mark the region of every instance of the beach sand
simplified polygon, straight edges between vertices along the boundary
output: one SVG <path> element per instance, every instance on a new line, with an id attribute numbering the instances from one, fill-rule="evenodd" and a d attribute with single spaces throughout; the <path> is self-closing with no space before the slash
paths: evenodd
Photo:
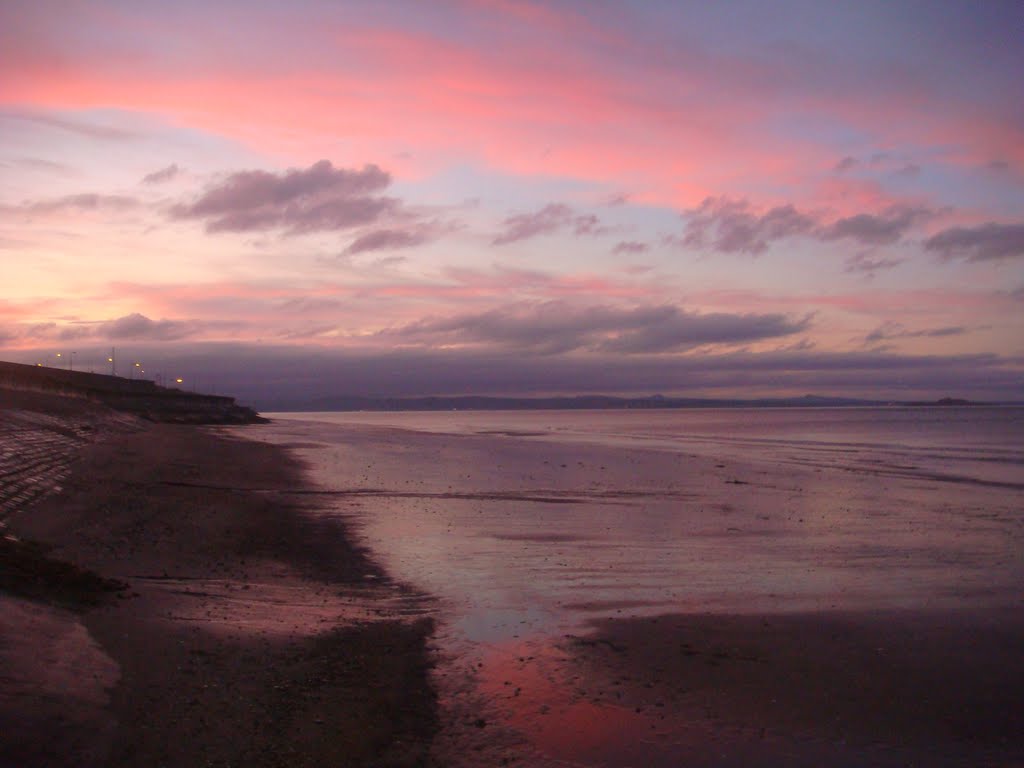
<path id="1" fill-rule="evenodd" d="M 849 470 L 849 462 L 798 464 L 759 449 L 748 459 L 728 444 L 700 454 L 613 444 L 530 430 L 521 422 L 556 418 L 548 414 L 396 415 L 390 419 L 440 431 L 410 431 L 384 424 L 278 422 L 259 433 L 259 439 L 306 442 L 295 450 L 320 466 L 315 475 L 343 519 L 380 554 L 390 571 L 435 593 L 439 599 L 437 683 L 443 727 L 433 745 L 438 764 L 463 768 L 508 764 L 527 766 L 761 766 L 1024 766 L 1024 618 L 1020 611 L 1019 490 L 912 475 Z"/>
<path id="2" fill-rule="evenodd" d="M 59 478 L 60 490 L 20 492 L 2 509 L 17 540 L 0 543 L 0 766 L 320 766 L 787 766 L 1024 766 L 1024 622 L 1015 603 L 970 598 L 987 594 L 971 580 L 952 604 L 936 600 L 928 610 L 844 606 L 739 612 L 673 611 L 654 601 L 601 605 L 559 603 L 554 614 L 511 611 L 491 598 L 460 619 L 458 595 L 473 601 L 503 587 L 515 563 L 509 556 L 603 536 L 591 523 L 596 513 L 618 532 L 629 520 L 651 529 L 653 553 L 667 523 L 698 526 L 681 532 L 701 558 L 690 575 L 713 576 L 738 527 L 761 526 L 768 541 L 788 542 L 804 520 L 772 513 L 782 530 L 770 536 L 764 509 L 781 493 L 791 505 L 818 472 L 814 467 L 773 491 L 778 475 L 709 457 L 632 452 L 620 467 L 604 447 L 527 441 L 508 435 L 435 436 L 359 427 L 342 431 L 337 442 L 315 442 L 294 424 L 223 429 L 146 424 L 82 404 L 30 399 L 0 401 L 0 424 L 36 431 L 46 477 Z M 547 578 L 536 600 L 568 597 L 601 553 L 619 558 L 615 541 L 573 564 L 562 553 L 542 570 L 528 569 L 527 586 Z M 662 516 L 638 484 L 640 471 L 676 478 Z M 369 544 L 396 575 L 438 590 L 437 602 L 394 581 L 358 542 Z M 718 516 L 679 514 L 706 504 L 688 488 L 704 488 L 729 502 Z M 330 472 L 309 475 L 298 457 L 326 456 Z M 844 491 L 871 507 L 871 477 Z M 894 498 L 919 492 L 911 481 L 876 491 Z M 937 574 L 894 568 L 891 577 L 935 580 Z M 450 596 L 428 578 L 451 581 Z M 559 620 L 596 615 L 562 629 Z M 398 570 L 403 555 L 413 565 L 407 575 Z M 988 522 L 1006 527 L 1008 510 Z M 606 479 L 594 487 L 592 466 Z M 646 515 L 631 513 L 642 498 Z"/>
<path id="3" fill-rule="evenodd" d="M 4 568 L 0 596 L 0 766 L 422 765 L 436 725 L 426 643 L 432 629 L 423 598 L 394 583 L 352 542 L 339 522 L 318 517 L 314 497 L 292 493 L 302 489 L 302 468 L 284 449 L 230 437 L 211 428 L 120 422 L 122 428 L 76 446 L 61 490 L 9 513 L 7 526 L 20 541 L 5 538 L 0 554 Z M 21 410 L 0 409 L 0 420 L 57 410 L 62 419 L 86 418 L 99 425 L 108 417 L 87 404 L 37 397 L 20 399 Z"/>
<path id="4" fill-rule="evenodd" d="M 1024 624 L 1019 616 L 925 614 L 894 612 L 769 615 L 678 615 L 598 622 L 591 634 L 567 639 L 563 648 L 586 683 L 582 700 L 621 706 L 637 715 L 632 736 L 604 746 L 613 750 L 644 739 L 665 747 L 645 753 L 649 764 L 707 766 L 1019 766 L 1024 755 L 1024 669 L 1020 661 Z"/>

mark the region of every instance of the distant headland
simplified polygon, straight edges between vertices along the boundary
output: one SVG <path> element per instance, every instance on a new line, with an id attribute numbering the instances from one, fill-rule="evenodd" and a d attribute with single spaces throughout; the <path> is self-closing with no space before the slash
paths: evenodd
<path id="1" fill-rule="evenodd" d="M 459 410 L 573 410 L 753 408 L 866 407 L 901 406 L 972 406 L 989 404 L 948 397 L 933 401 L 903 401 L 873 400 L 810 395 L 791 397 L 744 399 L 671 397 L 658 394 L 645 397 L 625 397 L 598 395 L 539 397 L 451 396 L 400 397 L 375 397 L 343 395 L 307 401 L 267 401 L 260 404 L 263 411 L 436 411 Z"/>

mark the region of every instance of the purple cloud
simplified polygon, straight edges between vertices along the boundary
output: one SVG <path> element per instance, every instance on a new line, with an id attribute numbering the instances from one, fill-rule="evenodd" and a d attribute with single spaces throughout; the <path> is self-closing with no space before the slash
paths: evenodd
<path id="1" fill-rule="evenodd" d="M 85 342 L 105 339 L 122 343 L 134 341 L 144 342 L 171 342 L 197 336 L 214 327 L 224 329 L 232 324 L 223 322 L 214 323 L 195 320 L 153 320 L 139 313 L 134 313 L 107 321 L 73 321 L 66 323 L 46 322 L 11 326 L 6 330 L 20 340 L 41 343 L 66 342 Z"/>
<path id="2" fill-rule="evenodd" d="M 101 124 L 58 117 L 48 114 L 19 111 L 6 111 L 0 111 L 0 119 L 17 120 L 61 129 L 87 138 L 111 141 L 133 140 L 141 137 L 139 133 Z"/>
<path id="3" fill-rule="evenodd" d="M 576 236 L 605 234 L 609 229 L 602 226 L 599 219 L 593 215 L 579 215 L 569 206 L 559 203 L 547 205 L 535 212 L 515 215 L 504 219 L 502 231 L 491 241 L 495 245 L 502 245 L 542 235 L 555 233 L 564 229 L 571 229 Z"/>
<path id="4" fill-rule="evenodd" d="M 955 227 L 947 229 L 927 239 L 924 243 L 925 249 L 938 254 L 945 259 L 961 258 L 972 262 L 998 260 L 1024 257 L 1024 224 L 1001 224 L 991 222 L 973 227 Z"/>
<path id="5" fill-rule="evenodd" d="M 833 170 L 837 173 L 842 173 L 851 169 L 858 165 L 858 161 L 854 158 L 850 156 L 843 157 L 835 166 Z"/>
<path id="6" fill-rule="evenodd" d="M 810 234 L 818 224 L 814 218 L 798 211 L 793 205 L 777 206 L 760 215 L 753 212 L 748 202 L 721 197 L 705 199 L 699 207 L 688 212 L 688 219 L 682 243 L 687 246 L 703 248 L 709 246 L 719 251 L 729 253 L 745 253 L 755 255 L 764 252 L 773 241 L 791 236 Z"/>
<path id="7" fill-rule="evenodd" d="M 921 166 L 916 163 L 906 163 L 906 164 L 894 171 L 894 174 L 906 178 L 915 178 L 919 176 L 922 170 Z"/>
<path id="8" fill-rule="evenodd" d="M 140 202 L 134 198 L 121 195 L 105 195 L 93 193 L 82 193 L 46 200 L 29 201 L 19 206 L 5 206 L 1 209 L 10 212 L 22 212 L 32 214 L 44 214 L 55 213 L 73 210 L 90 210 L 109 209 L 122 210 L 137 207 Z"/>
<path id="9" fill-rule="evenodd" d="M 619 334 L 603 343 L 600 348 L 612 352 L 622 352 L 632 354 L 674 352 L 709 344 L 734 345 L 787 336 L 806 330 L 811 322 L 811 315 L 796 319 L 778 313 L 766 314 L 747 313 L 743 314 L 718 313 L 702 314 L 684 312 L 672 308 L 672 312 L 667 312 L 655 321 Z"/>
<path id="10" fill-rule="evenodd" d="M 423 228 L 403 229 L 392 228 L 371 231 L 357 238 L 342 252 L 346 255 L 353 255 L 364 252 L 414 247 L 427 242 L 432 238 L 430 232 Z"/>
<path id="11" fill-rule="evenodd" d="M 69 165 L 45 159 L 34 157 L 18 157 L 8 162 L 0 163 L 0 167 L 18 167 L 58 174 L 64 176 L 71 176 L 75 175 L 75 171 Z"/>
<path id="12" fill-rule="evenodd" d="M 154 321 L 140 313 L 135 313 L 101 324 L 97 330 L 99 335 L 103 335 L 112 339 L 123 340 L 161 340 L 165 341 L 180 339 L 189 335 L 193 331 L 189 323 L 169 320 Z"/>
<path id="13" fill-rule="evenodd" d="M 704 248 L 709 247 L 723 253 L 744 253 L 754 255 L 762 253 L 775 241 L 794 236 L 804 236 L 824 241 L 848 239 L 865 246 L 878 246 L 896 243 L 919 222 L 934 215 L 935 211 L 926 208 L 901 205 L 892 206 L 878 213 L 864 213 L 842 218 L 825 225 L 820 215 L 800 211 L 790 204 L 774 207 L 761 214 L 755 212 L 748 201 L 720 197 L 705 199 L 699 207 L 689 211 L 683 239 L 671 239 L 685 246 Z"/>
<path id="14" fill-rule="evenodd" d="M 381 334 L 396 340 L 436 346 L 456 344 L 495 345 L 547 354 L 554 354 L 582 350 L 627 353 L 660 353 L 678 351 L 708 344 L 737 344 L 790 335 L 807 329 L 811 318 L 794 319 L 778 314 L 702 314 L 687 312 L 670 305 L 623 308 L 602 305 L 575 307 L 564 302 L 553 301 L 509 306 L 480 313 L 463 314 L 454 317 L 419 321 Z"/>
<path id="15" fill-rule="evenodd" d="M 602 226 L 598 217 L 592 214 L 576 216 L 572 221 L 573 233 L 578 236 L 587 235 L 598 235 L 603 234 L 609 231 L 606 227 Z"/>
<path id="16" fill-rule="evenodd" d="M 933 215 L 933 211 L 924 208 L 905 206 L 893 206 L 878 214 L 859 214 L 838 220 L 817 232 L 820 238 L 827 240 L 848 238 L 867 246 L 875 246 L 891 244 L 900 240 L 910 228 L 920 221 Z"/>
<path id="17" fill-rule="evenodd" d="M 966 334 L 969 329 L 963 326 L 950 326 L 914 331 L 908 330 L 902 323 L 892 322 L 886 322 L 870 333 L 865 337 L 865 341 L 870 343 L 900 338 L 906 338 L 945 337 Z"/>
<path id="18" fill-rule="evenodd" d="M 177 176 L 181 172 L 177 164 L 172 164 L 164 168 L 149 174 L 143 177 L 142 183 L 147 184 L 159 184 L 169 181 Z"/>
<path id="19" fill-rule="evenodd" d="M 844 271 L 848 273 L 861 273 L 872 277 L 876 272 L 894 268 L 905 262 L 905 259 L 885 257 L 877 258 L 865 253 L 860 253 L 851 257 L 846 260 L 846 267 Z"/>
<path id="20" fill-rule="evenodd" d="M 626 254 L 640 254 L 649 251 L 649 245 L 638 241 L 621 241 L 612 248 L 612 253 L 617 255 Z"/>
<path id="21" fill-rule="evenodd" d="M 375 165 L 366 165 L 360 170 L 336 169 L 328 160 L 322 160 L 304 170 L 291 170 L 278 174 L 261 171 L 245 171 L 232 174 L 225 181 L 210 188 L 192 204 L 174 206 L 170 213 L 175 218 L 204 220 L 208 232 L 239 232 L 280 229 L 291 235 L 317 231 L 346 229 L 373 223 L 384 215 L 398 210 L 398 200 L 376 195 L 390 184 L 391 176 Z"/>

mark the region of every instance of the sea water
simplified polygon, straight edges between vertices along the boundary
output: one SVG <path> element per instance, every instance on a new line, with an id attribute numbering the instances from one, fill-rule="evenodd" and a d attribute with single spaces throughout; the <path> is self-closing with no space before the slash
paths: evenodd
<path id="1" fill-rule="evenodd" d="M 1020 610 L 1024 589 L 1024 409 L 1007 407 L 853 408 L 272 414 L 271 440 L 297 445 L 335 513 L 347 521 L 393 577 L 438 598 L 440 653 L 448 659 L 449 699 L 499 684 L 482 671 L 490 666 L 513 678 L 511 659 L 552 658 L 566 635 L 584 634 L 595 619 L 686 613 L 772 613 L 859 610 Z M 461 690 L 449 681 L 473 678 Z"/>
<path id="2" fill-rule="evenodd" d="M 588 616 L 606 606 L 617 608 L 793 609 L 985 599 L 1014 599 L 1021 582 L 1021 517 L 1024 495 L 1024 408 L 885 408 L 343 413 L 275 414 L 282 439 L 318 443 L 321 449 L 304 449 L 319 483 L 328 490 L 364 489 L 363 495 L 342 497 L 339 507 L 396 577 L 473 610 L 520 613 L 532 622 L 541 612 L 564 625 L 577 621 L 575 606 Z"/>

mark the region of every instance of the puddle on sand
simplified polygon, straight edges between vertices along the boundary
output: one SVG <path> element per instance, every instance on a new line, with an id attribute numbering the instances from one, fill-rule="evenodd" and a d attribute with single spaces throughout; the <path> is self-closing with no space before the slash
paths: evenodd
<path id="1" fill-rule="evenodd" d="M 473 653 L 462 654 L 439 666 L 437 677 L 445 726 L 433 752 L 440 764 L 465 768 L 515 764 L 535 768 L 564 768 L 568 766 L 648 766 L 652 768 L 675 768 L 682 763 L 697 766 L 738 766 L 748 764 L 764 743 L 764 733 L 743 732 L 702 712 L 688 712 L 684 703 L 666 701 L 663 692 L 649 691 L 632 679 L 587 679 L 573 661 L 571 645 L 581 639 L 566 635 L 558 645 L 543 637 L 490 645 Z"/>
<path id="2" fill-rule="evenodd" d="M 457 766 L 528 765 L 543 768 L 568 765 L 675 765 L 679 759 L 677 727 L 663 716 L 617 705 L 613 691 L 588 690 L 580 679 L 569 674 L 571 667 L 567 653 L 540 640 L 488 645 L 480 656 L 463 656 L 453 664 L 442 665 L 437 675 L 447 727 L 434 753 L 442 764 Z"/>

